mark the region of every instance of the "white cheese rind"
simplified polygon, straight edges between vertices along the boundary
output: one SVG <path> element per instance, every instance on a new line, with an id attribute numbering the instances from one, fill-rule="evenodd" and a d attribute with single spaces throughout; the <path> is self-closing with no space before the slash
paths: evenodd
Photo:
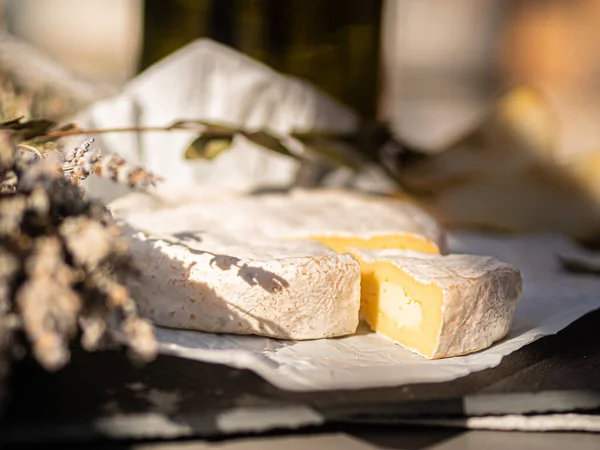
<path id="1" fill-rule="evenodd" d="M 423 238 L 435 243 L 443 254 L 446 244 L 444 230 L 433 218 L 418 207 L 404 200 L 333 189 L 319 189 L 311 190 L 297 189 L 290 193 L 253 195 L 208 199 L 178 207 L 138 212 L 135 199 L 128 208 L 124 199 L 119 202 L 118 215 L 137 228 L 147 229 L 151 222 L 153 231 L 170 232 L 182 230 L 217 230 L 256 236 L 264 236 L 291 239 L 315 236 L 330 237 L 348 237 L 369 239 L 374 237 L 404 234 Z"/>
<path id="2" fill-rule="evenodd" d="M 357 249 L 351 251 L 367 264 L 379 261 L 387 261 L 420 283 L 427 284 L 435 283 L 443 289 L 442 322 L 436 341 L 435 349 L 432 355 L 423 355 L 433 359 L 463 355 L 484 349 L 506 336 L 512 323 L 514 313 L 522 294 L 522 278 L 519 270 L 508 264 L 488 256 L 454 254 L 448 255 L 431 255 L 399 250 L 386 250 L 372 251 Z"/>
<path id="3" fill-rule="evenodd" d="M 321 244 L 306 241 L 290 242 L 264 241 L 221 235 L 199 233 L 195 239 L 188 236 L 147 237 L 124 226 L 132 238 L 132 252 L 135 264 L 142 269 L 140 277 L 128 280 L 128 286 L 143 314 L 162 326 L 218 333 L 251 334 L 285 339 L 300 340 L 341 336 L 354 333 L 358 325 L 360 301 L 360 270 L 358 262 L 349 255 L 337 254 Z"/>
<path id="4" fill-rule="evenodd" d="M 265 203 L 272 213 L 279 215 L 281 231 L 272 230 L 286 237 L 306 237 L 318 235 L 323 236 L 370 238 L 389 235 L 404 234 L 423 237 L 437 244 L 440 249 L 445 248 L 445 233 L 439 224 L 430 216 L 417 206 L 400 199 L 332 189 L 306 190 L 297 189 L 288 197 L 280 195 L 267 198 Z"/>

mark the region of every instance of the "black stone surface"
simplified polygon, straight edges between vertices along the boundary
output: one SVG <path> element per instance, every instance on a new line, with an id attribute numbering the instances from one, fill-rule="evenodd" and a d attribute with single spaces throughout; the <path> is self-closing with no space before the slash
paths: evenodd
<path id="1" fill-rule="evenodd" d="M 600 309 L 587 315 L 556 335 L 543 338 L 505 358 L 498 367 L 472 374 L 451 382 L 413 385 L 394 388 L 306 393 L 285 392 L 273 387 L 252 372 L 162 355 L 151 364 L 141 367 L 134 366 L 120 350 L 89 354 L 75 348 L 71 364 L 57 373 L 48 373 L 29 360 L 18 364 L 12 374 L 12 398 L 0 426 L 0 442 L 46 442 L 53 440 L 89 439 L 106 436 L 106 428 L 98 425 L 104 420 L 119 425 L 118 436 L 123 438 L 147 436 L 149 431 L 166 437 L 189 436 L 217 436 L 226 432 L 216 421 L 220 413 L 242 408 L 248 411 L 304 406 L 317 411 L 328 421 L 338 423 L 348 419 L 399 416 L 430 415 L 446 415 L 524 413 L 542 410 L 554 411 L 589 410 L 600 407 Z M 152 422 L 143 425 L 143 418 L 153 416 L 167 417 L 175 425 L 166 431 L 153 427 Z M 129 422 L 126 418 L 137 418 L 142 421 Z"/>

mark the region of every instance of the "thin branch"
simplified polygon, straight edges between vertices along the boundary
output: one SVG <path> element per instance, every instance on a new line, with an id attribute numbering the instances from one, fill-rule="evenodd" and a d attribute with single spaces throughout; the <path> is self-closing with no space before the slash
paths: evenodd
<path id="1" fill-rule="evenodd" d="M 82 129 L 51 131 L 39 137 L 44 138 L 66 137 L 70 136 L 90 134 L 99 134 L 121 132 L 158 132 L 183 131 L 197 130 L 200 131 L 209 127 L 207 127 L 200 125 L 193 126 L 181 124 L 174 124 L 167 126 L 150 126 L 146 127 L 142 126 L 136 127 L 111 128 L 105 129 Z M 203 132 L 203 135 L 213 137 L 228 137 L 238 133 L 237 131 L 221 130 L 210 130 L 206 132 Z"/>
<path id="2" fill-rule="evenodd" d="M 183 131 L 197 131 L 201 132 L 203 136 L 210 138 L 231 137 L 237 134 L 242 134 L 248 131 L 241 128 L 237 129 L 226 127 L 221 128 L 219 125 L 210 125 L 187 123 L 176 123 L 166 126 L 142 126 L 100 129 L 75 129 L 50 131 L 37 137 L 42 138 L 52 138 L 92 134 L 118 133 L 121 132 L 160 132 Z M 339 139 L 350 139 L 356 136 L 352 133 L 326 133 L 304 132 L 292 132 L 287 135 L 293 138 L 303 139 L 308 138 Z"/>

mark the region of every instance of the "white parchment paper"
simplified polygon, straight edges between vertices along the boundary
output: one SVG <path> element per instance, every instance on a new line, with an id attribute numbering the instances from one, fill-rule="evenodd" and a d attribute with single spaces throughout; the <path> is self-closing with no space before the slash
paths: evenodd
<path id="1" fill-rule="evenodd" d="M 437 382 L 453 380 L 473 372 L 497 366 L 503 357 L 541 337 L 558 332 L 584 314 L 600 307 L 600 277 L 570 274 L 561 269 L 557 256 L 559 252 L 572 254 L 581 251 L 567 239 L 553 235 L 533 235 L 513 237 L 496 237 L 470 233 L 459 233 L 450 236 L 450 248 L 452 252 L 488 254 L 515 265 L 522 271 L 524 282 L 523 296 L 515 315 L 513 326 L 507 338 L 484 351 L 467 356 L 433 361 L 426 360 L 371 332 L 363 325 L 356 335 L 344 338 L 298 342 L 290 342 L 258 337 L 219 335 L 190 331 L 181 331 L 161 328 L 157 329 L 161 352 L 202 361 L 219 363 L 252 370 L 280 389 L 297 391 L 370 388 L 425 382 Z"/>

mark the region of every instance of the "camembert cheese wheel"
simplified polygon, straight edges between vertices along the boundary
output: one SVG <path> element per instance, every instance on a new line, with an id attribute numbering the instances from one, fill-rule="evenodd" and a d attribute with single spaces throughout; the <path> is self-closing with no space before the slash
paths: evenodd
<path id="1" fill-rule="evenodd" d="M 430 255 L 398 250 L 381 250 L 375 251 L 353 248 L 352 252 L 362 264 L 362 298 L 361 313 L 373 330 L 425 358 L 434 359 L 464 355 L 487 348 L 506 335 L 511 325 L 514 313 L 522 291 L 522 281 L 520 273 L 517 269 L 492 257 L 469 255 Z"/>
<path id="2" fill-rule="evenodd" d="M 304 241 L 285 242 L 274 239 L 265 240 L 242 234 L 237 236 L 203 232 L 148 235 L 123 225 L 132 240 L 131 251 L 134 263 L 142 272 L 128 280 L 128 286 L 138 304 L 141 313 L 158 325 L 181 329 L 191 329 L 217 333 L 250 334 L 293 340 L 301 340 L 342 336 L 355 333 L 359 320 L 360 294 L 360 270 L 358 262 L 349 254 L 339 254 L 318 242 Z"/>

